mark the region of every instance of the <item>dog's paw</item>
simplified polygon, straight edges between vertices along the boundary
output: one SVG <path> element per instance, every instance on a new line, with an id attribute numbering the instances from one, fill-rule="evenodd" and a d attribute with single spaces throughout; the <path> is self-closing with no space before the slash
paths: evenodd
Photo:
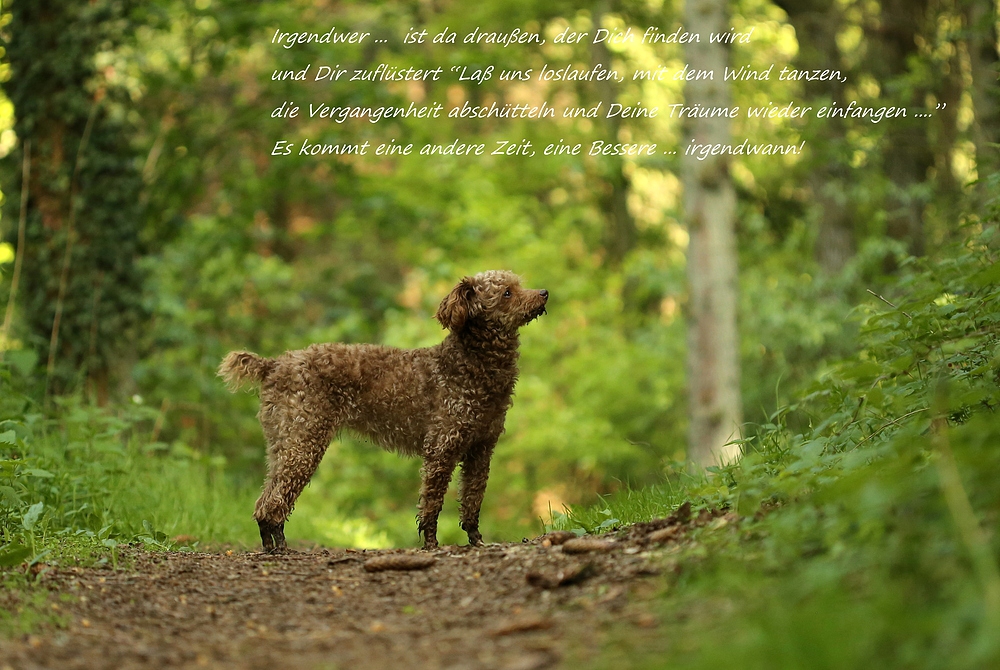
<path id="1" fill-rule="evenodd" d="M 269 554 L 286 553 L 287 547 L 283 531 L 284 524 L 273 524 L 263 521 L 258 521 L 259 526 L 263 552 Z"/>

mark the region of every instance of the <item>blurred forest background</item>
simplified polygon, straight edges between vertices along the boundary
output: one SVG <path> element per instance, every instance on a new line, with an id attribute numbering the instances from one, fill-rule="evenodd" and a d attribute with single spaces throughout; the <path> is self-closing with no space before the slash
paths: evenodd
<path id="1" fill-rule="evenodd" d="M 3 2 L 0 137 L 3 200 L 0 292 L 6 299 L 1 440 L 9 458 L 35 457 L 31 471 L 8 466 L 3 513 L 23 527 L 28 506 L 102 537 L 188 534 L 206 540 L 254 543 L 251 509 L 263 474 L 263 447 L 253 394 L 230 395 L 214 374 L 224 353 L 241 347 L 270 356 L 320 341 L 379 342 L 402 347 L 430 346 L 444 336 L 431 315 L 460 276 L 491 268 L 509 268 L 552 295 L 548 315 L 523 330 L 521 378 L 494 465 L 482 521 L 488 542 L 532 536 L 566 505 L 594 503 L 599 495 L 666 482 L 686 460 L 686 249 L 679 155 L 650 157 L 271 157 L 275 140 L 438 142 L 530 138 L 538 149 L 551 142 L 652 141 L 664 148 L 684 148 L 680 119 L 435 120 L 330 121 L 272 119 L 269 112 L 286 100 L 344 105 L 521 102 L 559 106 L 622 103 L 664 107 L 685 100 L 681 81 L 632 81 L 635 69 L 680 68 L 686 60 L 680 44 L 552 44 L 561 31 L 658 27 L 668 34 L 683 23 L 683 2 L 666 0 L 452 2 L 425 0 L 376 2 L 199 0 L 19 0 Z M 751 438 L 832 363 L 855 352 L 859 307 L 889 309 L 878 299 L 912 262 L 978 231 L 989 201 L 1000 133 L 996 6 L 987 0 L 732 0 L 731 25 L 754 36 L 730 50 L 730 67 L 776 68 L 769 81 L 729 82 L 732 104 L 801 103 L 907 107 L 906 119 L 737 119 L 731 129 L 736 142 L 806 143 L 803 155 L 735 157 L 729 168 L 737 196 L 740 348 L 744 431 Z M 291 519 L 288 537 L 351 546 L 412 546 L 419 465 L 350 438 L 336 441 Z M 542 64 L 613 67 L 626 74 L 626 83 L 509 81 L 342 84 L 272 81 L 272 72 L 328 64 L 360 69 L 381 63 L 408 68 L 465 65 L 540 71 Z M 544 47 L 404 44 L 401 38 L 415 25 L 430 31 L 537 30 L 549 39 Z M 274 29 L 325 31 L 332 27 L 370 31 L 383 44 L 273 46 Z M 841 70 L 847 83 L 776 80 L 784 67 Z M 454 505 L 441 523 L 443 542 L 460 541 Z"/>

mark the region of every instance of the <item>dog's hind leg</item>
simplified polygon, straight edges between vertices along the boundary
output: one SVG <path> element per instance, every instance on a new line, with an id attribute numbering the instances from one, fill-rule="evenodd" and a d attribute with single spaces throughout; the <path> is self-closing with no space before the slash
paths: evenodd
<path id="1" fill-rule="evenodd" d="M 255 506 L 254 518 L 258 521 L 263 550 L 269 553 L 285 550 L 284 524 L 291 512 L 298 497 L 314 473 L 328 447 L 333 434 L 333 423 L 327 418 L 306 417 L 299 414 L 288 422 L 275 424 L 272 429 L 264 428 L 268 443 L 268 472 L 262 493 Z"/>
<path id="2" fill-rule="evenodd" d="M 479 444 L 473 446 L 462 460 L 462 466 L 460 492 L 460 520 L 462 529 L 468 534 L 470 546 L 481 546 L 483 542 L 479 527 L 480 512 L 486 489 L 491 458 L 495 444 Z"/>

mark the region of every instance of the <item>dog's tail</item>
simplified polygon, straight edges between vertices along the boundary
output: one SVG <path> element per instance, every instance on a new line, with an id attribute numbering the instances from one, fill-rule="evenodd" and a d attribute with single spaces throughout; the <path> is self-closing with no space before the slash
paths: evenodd
<path id="1" fill-rule="evenodd" d="M 268 375 L 274 367 L 275 361 L 250 352 L 242 351 L 235 351 L 228 354 L 223 360 L 218 370 L 218 375 L 224 379 L 229 389 L 234 392 L 245 385 L 259 385 Z"/>

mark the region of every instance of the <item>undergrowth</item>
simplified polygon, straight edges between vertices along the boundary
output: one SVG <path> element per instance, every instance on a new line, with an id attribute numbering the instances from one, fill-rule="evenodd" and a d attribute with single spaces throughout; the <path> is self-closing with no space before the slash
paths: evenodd
<path id="1" fill-rule="evenodd" d="M 151 439 L 151 428 L 156 422 L 156 411 L 142 405 L 139 397 L 129 406 L 107 409 L 90 406 L 77 396 L 56 399 L 56 406 L 46 413 L 18 389 L 16 364 L 0 370 L 0 569 L 67 562 L 117 561 L 117 546 L 122 543 L 141 543 L 151 549 L 197 547 L 203 539 L 218 543 L 250 544 L 255 541 L 247 510 L 251 509 L 255 491 L 235 485 L 226 475 L 222 459 L 201 454 L 179 442 L 169 445 Z"/>
<path id="2" fill-rule="evenodd" d="M 595 507 L 572 509 L 555 524 L 594 532 L 666 514 L 686 499 L 701 507 L 730 508 L 740 520 L 722 529 L 700 529 L 679 560 L 684 569 L 664 584 L 664 597 L 657 599 L 662 628 L 650 644 L 632 645 L 639 633 L 618 629 L 610 638 L 600 667 L 762 668 L 1000 668 L 1000 537 L 1000 415 L 1000 235 L 989 227 L 935 262 L 911 260 L 895 287 L 856 309 L 861 326 L 857 355 L 830 367 L 795 403 L 778 409 L 744 446 L 743 460 L 700 477 L 677 474 L 662 488 L 622 493 Z M 809 426 L 797 433 L 789 425 Z"/>

